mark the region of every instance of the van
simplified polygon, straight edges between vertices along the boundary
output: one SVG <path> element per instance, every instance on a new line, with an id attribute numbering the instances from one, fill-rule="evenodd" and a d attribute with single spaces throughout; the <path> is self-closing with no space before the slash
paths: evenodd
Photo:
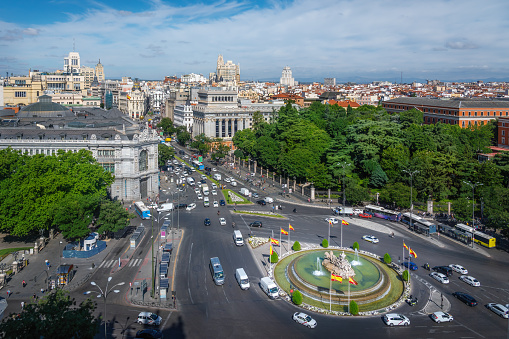
<path id="1" fill-rule="evenodd" d="M 269 197 L 265 197 L 264 200 L 266 203 L 272 203 L 274 202 L 273 198 Z"/>
<path id="2" fill-rule="evenodd" d="M 246 188 L 241 188 L 239 192 L 241 192 L 239 193 L 245 196 L 249 196 L 250 193 L 248 189 Z"/>
<path id="3" fill-rule="evenodd" d="M 157 209 L 158 212 L 165 212 L 170 211 L 174 209 L 174 207 L 173 203 L 165 203 L 161 204 L 160 208 Z"/>
<path id="4" fill-rule="evenodd" d="M 237 246 L 243 246 L 244 244 L 243 238 L 241 232 L 238 230 L 234 230 L 233 234 L 233 238 L 234 242 Z"/>
<path id="5" fill-rule="evenodd" d="M 243 268 L 238 268 L 237 270 L 236 268 L 235 276 L 238 283 L 241 289 L 245 290 L 249 289 L 250 285 L 248 277 Z"/>
<path id="6" fill-rule="evenodd" d="M 203 201 L 204 207 L 209 207 L 210 205 L 209 197 L 205 196 Z"/>
<path id="7" fill-rule="evenodd" d="M 278 289 L 276 285 L 272 280 L 271 278 L 267 277 L 263 277 L 260 282 L 260 286 L 265 293 L 272 299 L 274 299 L 278 298 Z"/>
<path id="8" fill-rule="evenodd" d="M 219 181 L 221 181 L 221 174 L 218 173 L 214 173 L 213 175 L 213 179 Z"/>
<path id="9" fill-rule="evenodd" d="M 223 285 L 224 283 L 224 279 L 225 279 L 223 270 L 220 262 L 218 257 L 214 257 L 210 259 L 210 261 L 209 266 L 213 280 L 216 285 Z"/>

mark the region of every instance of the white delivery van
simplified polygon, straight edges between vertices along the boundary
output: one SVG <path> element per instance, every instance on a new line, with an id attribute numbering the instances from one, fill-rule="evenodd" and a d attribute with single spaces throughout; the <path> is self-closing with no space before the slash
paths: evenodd
<path id="1" fill-rule="evenodd" d="M 272 203 L 274 202 L 273 198 L 269 197 L 265 197 L 264 200 L 266 203 Z"/>
<path id="2" fill-rule="evenodd" d="M 237 270 L 236 268 L 235 276 L 238 283 L 241 288 L 241 289 L 245 290 L 249 289 L 250 285 L 248 277 L 243 268 L 238 268 Z"/>
<path id="3" fill-rule="evenodd" d="M 207 184 L 202 184 L 201 187 L 203 194 L 204 195 L 206 196 L 209 195 L 209 189 Z"/>
<path id="4" fill-rule="evenodd" d="M 174 207 L 173 203 L 164 203 L 156 210 L 159 212 L 165 212 L 170 211 L 174 209 Z"/>
<path id="5" fill-rule="evenodd" d="M 263 277 L 260 282 L 260 285 L 263 291 L 272 299 L 274 299 L 278 298 L 278 289 L 276 285 L 272 280 L 271 278 L 267 277 Z"/>
<path id="6" fill-rule="evenodd" d="M 244 244 L 243 238 L 241 232 L 238 230 L 234 230 L 233 234 L 233 238 L 234 242 L 237 246 L 243 246 Z"/>
<path id="7" fill-rule="evenodd" d="M 245 196 L 249 196 L 250 193 L 248 189 L 246 188 L 241 188 L 239 192 L 241 192 L 239 193 Z"/>
<path id="8" fill-rule="evenodd" d="M 213 179 L 219 181 L 221 181 L 221 174 L 218 173 L 214 173 L 213 175 Z"/>
<path id="9" fill-rule="evenodd" d="M 188 177 L 186 178 L 188 185 L 193 186 L 195 185 L 195 181 L 194 178 L 190 177 Z"/>

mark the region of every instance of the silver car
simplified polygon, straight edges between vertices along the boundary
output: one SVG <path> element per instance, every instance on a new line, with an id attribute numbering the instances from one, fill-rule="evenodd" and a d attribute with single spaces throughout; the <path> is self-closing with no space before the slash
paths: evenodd
<path id="1" fill-rule="evenodd" d="M 505 306 L 501 304 L 495 303 L 489 303 L 486 305 L 486 309 L 487 308 L 503 318 L 508 319 L 509 317 L 509 309 Z"/>

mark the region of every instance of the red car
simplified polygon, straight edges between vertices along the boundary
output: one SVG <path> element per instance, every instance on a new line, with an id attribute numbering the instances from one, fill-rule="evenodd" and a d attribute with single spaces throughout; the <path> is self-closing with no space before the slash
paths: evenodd
<path id="1" fill-rule="evenodd" d="M 362 213 L 358 215 L 360 216 L 358 217 L 365 218 L 371 218 L 373 217 L 369 214 Z"/>

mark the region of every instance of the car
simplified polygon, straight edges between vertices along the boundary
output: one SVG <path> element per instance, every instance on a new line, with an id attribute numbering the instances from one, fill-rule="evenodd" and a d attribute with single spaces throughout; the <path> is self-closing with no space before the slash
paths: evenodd
<path id="1" fill-rule="evenodd" d="M 213 207 L 219 207 L 219 205 L 218 201 L 213 201 Z"/>
<path id="2" fill-rule="evenodd" d="M 198 187 L 194 189 L 194 192 L 197 194 L 201 193 L 200 192 L 200 187 L 199 189 Z"/>
<path id="3" fill-rule="evenodd" d="M 208 178 L 204 175 L 201 175 L 200 179 L 206 180 Z"/>
<path id="4" fill-rule="evenodd" d="M 225 204 L 225 200 L 221 199 L 220 202 L 220 206 L 225 206 L 226 202 Z"/>
<path id="5" fill-rule="evenodd" d="M 217 195 L 217 191 L 215 190 L 210 191 L 212 192 L 212 195 Z"/>
<path id="6" fill-rule="evenodd" d="M 211 224 L 211 220 L 209 218 L 205 218 L 204 221 L 204 225 L 206 226 L 210 226 Z"/>
<path id="7" fill-rule="evenodd" d="M 148 325 L 152 325 L 157 326 L 161 324 L 162 318 L 159 316 L 153 313 L 149 312 L 140 312 L 138 316 L 137 321 L 139 324 Z"/>
<path id="8" fill-rule="evenodd" d="M 216 168 L 212 168 L 212 171 L 215 172 L 218 170 Z"/>
<path id="9" fill-rule="evenodd" d="M 508 319 L 509 317 L 509 309 L 505 306 L 501 304 L 495 303 L 489 303 L 486 305 L 486 308 L 492 311 L 498 315 L 506 319 Z"/>
<path id="10" fill-rule="evenodd" d="M 256 201 L 256 203 L 261 205 L 264 206 L 266 205 L 266 202 L 263 200 L 260 200 Z"/>
<path id="11" fill-rule="evenodd" d="M 217 189 L 217 185 L 213 182 L 211 184 L 212 189 Z"/>
<path id="12" fill-rule="evenodd" d="M 196 204 L 194 203 L 190 203 L 192 204 L 187 205 L 186 210 L 190 211 L 191 210 L 195 209 L 196 208 Z"/>
<path id="13" fill-rule="evenodd" d="M 176 208 L 181 209 L 187 209 L 188 205 L 183 203 L 182 203 L 176 206 L 178 207 Z"/>
<path id="14" fill-rule="evenodd" d="M 360 213 L 359 216 L 359 217 L 364 218 L 372 218 L 372 215 L 364 213 Z"/>
<path id="15" fill-rule="evenodd" d="M 378 243 L 379 241 L 379 239 L 372 235 L 365 235 L 361 238 L 364 240 L 372 243 Z"/>
<path id="16" fill-rule="evenodd" d="M 201 178 L 200 183 L 205 184 L 206 182 L 206 180 L 202 179 Z"/>
<path id="17" fill-rule="evenodd" d="M 480 282 L 475 278 L 471 276 L 463 275 L 462 275 L 458 278 L 461 280 L 470 285 L 475 287 L 479 287 L 480 286 Z"/>
<path id="18" fill-rule="evenodd" d="M 226 225 L 226 219 L 224 218 L 219 218 L 220 225 Z"/>
<path id="19" fill-rule="evenodd" d="M 141 330 L 136 333 L 135 339 L 156 339 L 163 338 L 162 336 L 162 332 L 159 331 L 154 329 L 143 329 L 145 330 Z"/>
<path id="20" fill-rule="evenodd" d="M 326 221 L 333 224 L 338 224 L 339 222 L 339 220 L 338 219 L 333 217 L 328 217 L 330 218 L 325 218 L 325 222 Z"/>
<path id="21" fill-rule="evenodd" d="M 433 278 L 442 283 L 443 284 L 447 284 L 449 283 L 449 279 L 448 278 L 445 274 L 436 272 L 431 272 L 429 275 Z"/>
<path id="22" fill-rule="evenodd" d="M 435 312 L 430 315 L 431 319 L 438 323 L 445 322 L 452 322 L 453 320 L 453 316 L 450 314 L 445 312 L 439 311 L 440 312 Z"/>
<path id="23" fill-rule="evenodd" d="M 310 316 L 304 313 L 300 312 L 295 312 L 292 317 L 294 321 L 308 327 L 309 328 L 314 328 L 317 326 L 317 322 Z"/>
<path id="24" fill-rule="evenodd" d="M 468 274 L 468 270 L 463 267 L 463 266 L 456 264 L 450 264 L 449 267 L 453 270 L 459 273 L 464 274 Z"/>
<path id="25" fill-rule="evenodd" d="M 399 314 L 392 313 L 390 314 L 386 314 L 383 318 L 384 321 L 386 325 L 391 326 L 406 326 L 410 325 L 410 321 L 406 316 Z"/>
<path id="26" fill-rule="evenodd" d="M 453 292 L 452 295 L 469 306 L 473 307 L 478 305 L 476 304 L 478 304 L 475 298 L 474 298 L 468 294 L 463 292 Z"/>
<path id="27" fill-rule="evenodd" d="M 432 269 L 437 272 L 439 272 L 445 274 L 447 276 L 452 276 L 453 272 L 451 268 L 448 266 L 434 266 Z"/>
<path id="28" fill-rule="evenodd" d="M 203 195 L 200 193 L 197 194 L 197 199 L 202 200 L 203 199 Z"/>
<path id="29" fill-rule="evenodd" d="M 418 269 L 418 267 L 414 262 L 404 261 L 402 264 L 403 266 L 408 268 L 413 271 L 414 271 Z"/>
<path id="30" fill-rule="evenodd" d="M 254 198 L 258 198 L 259 197 L 258 193 L 254 192 L 252 194 L 253 199 Z"/>
<path id="31" fill-rule="evenodd" d="M 231 179 L 227 177 L 225 178 L 224 179 L 224 180 L 226 183 L 230 183 L 231 181 Z"/>
<path id="32" fill-rule="evenodd" d="M 260 221 L 255 221 L 251 223 L 248 225 L 251 227 L 262 227 L 262 222 Z"/>

